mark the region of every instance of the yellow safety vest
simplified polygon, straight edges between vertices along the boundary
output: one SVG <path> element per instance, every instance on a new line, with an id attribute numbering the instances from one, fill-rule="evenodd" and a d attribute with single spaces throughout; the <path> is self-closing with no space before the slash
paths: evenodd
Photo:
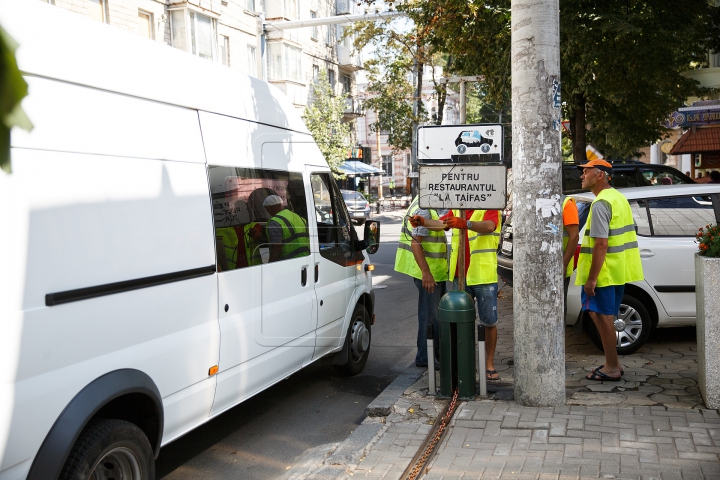
<path id="1" fill-rule="evenodd" d="M 409 222 L 409 218 L 415 215 L 419 208 L 418 197 L 415 197 L 408 209 L 403 223 L 395 261 L 395 271 L 411 276 L 418 279 L 422 279 L 422 273 L 412 252 L 412 227 Z M 436 282 L 448 281 L 447 265 L 447 250 L 446 239 L 444 231 L 434 231 L 430 230 L 428 235 L 424 237 L 421 243 L 428 266 Z M 431 218 L 436 220 L 440 217 L 435 210 L 430 209 Z"/>
<path id="2" fill-rule="evenodd" d="M 283 209 L 267 222 L 274 222 L 280 225 L 282 229 L 282 245 L 281 260 L 305 256 L 310 254 L 308 229 L 305 219 L 287 209 Z"/>
<path id="3" fill-rule="evenodd" d="M 239 241 L 236 233 L 233 227 L 222 227 L 216 229 L 216 237 L 220 238 L 224 247 L 224 251 L 228 266 L 231 271 L 236 268 L 237 260 L 237 252 Z"/>
<path id="4" fill-rule="evenodd" d="M 498 218 L 496 229 L 490 233 L 478 233 L 468 230 L 453 229 L 452 244 L 452 251 L 450 263 L 450 279 L 455 278 L 459 246 L 459 233 L 463 230 L 468 237 L 470 254 L 470 262 L 466 277 L 466 285 L 480 285 L 497 283 L 498 279 L 497 272 L 497 250 L 499 243 L 501 226 Z M 476 222 L 483 221 L 486 210 L 475 210 L 469 221 Z M 460 216 L 459 210 L 454 210 L 453 215 Z"/>
<path id="5" fill-rule="evenodd" d="M 246 254 L 248 266 L 262 265 L 262 259 L 260 251 L 260 247 L 263 242 L 262 239 L 255 239 L 250 236 L 248 232 L 258 223 L 256 222 L 251 222 L 243 227 Z"/>
<path id="6" fill-rule="evenodd" d="M 644 279 L 633 218 L 631 209 L 626 198 L 614 188 L 608 188 L 599 193 L 593 203 L 602 200 L 606 201 L 611 205 L 612 215 L 609 228 L 608 247 L 606 256 L 597 279 L 597 287 L 620 285 Z M 584 285 L 588 278 L 592 260 L 592 254 L 595 241 L 589 234 L 592 223 L 592 204 L 586 225 L 586 233 L 583 238 L 577 268 L 576 285 Z"/>
<path id="7" fill-rule="evenodd" d="M 563 256 L 569 240 L 569 233 L 565 227 L 564 220 L 564 211 L 565 207 L 570 200 L 575 204 L 575 200 L 570 197 L 565 196 L 565 197 L 562 203 L 563 225 Z M 565 274 L 566 277 L 570 277 L 572 275 L 574 268 L 574 263 L 572 259 L 568 264 Z"/>

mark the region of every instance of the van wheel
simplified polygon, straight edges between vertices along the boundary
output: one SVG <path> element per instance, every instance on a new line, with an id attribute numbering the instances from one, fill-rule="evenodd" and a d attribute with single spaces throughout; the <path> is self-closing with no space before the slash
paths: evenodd
<path id="1" fill-rule="evenodd" d="M 155 480 L 155 468 L 152 448 L 145 434 L 135 425 L 126 421 L 114 419 L 93 421 L 82 433 L 73 447 L 59 477 L 60 480 Z"/>
<path id="2" fill-rule="evenodd" d="M 627 294 L 623 296 L 619 311 L 619 315 L 615 322 L 616 338 L 616 347 L 618 355 L 629 355 L 639 349 L 648 340 L 652 326 L 650 315 L 642 303 L 635 298 Z M 597 348 L 603 350 L 601 339 L 592 319 L 586 313 L 584 326 L 588 335 Z"/>
<path id="3" fill-rule="evenodd" d="M 355 308 L 350 324 L 346 338 L 346 344 L 349 350 L 347 363 L 335 366 L 337 372 L 342 375 L 351 376 L 356 375 L 363 370 L 368 359 L 371 341 L 371 327 L 368 314 L 364 306 L 358 304 Z"/>

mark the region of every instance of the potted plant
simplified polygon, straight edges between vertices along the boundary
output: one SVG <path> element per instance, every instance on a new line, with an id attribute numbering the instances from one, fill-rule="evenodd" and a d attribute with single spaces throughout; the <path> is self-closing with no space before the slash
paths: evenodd
<path id="1" fill-rule="evenodd" d="M 698 357 L 698 384 L 707 408 L 715 409 L 720 408 L 720 348 L 720 227 L 716 225 L 707 225 L 699 230 L 696 239 L 700 249 L 695 256 L 695 269 Z"/>

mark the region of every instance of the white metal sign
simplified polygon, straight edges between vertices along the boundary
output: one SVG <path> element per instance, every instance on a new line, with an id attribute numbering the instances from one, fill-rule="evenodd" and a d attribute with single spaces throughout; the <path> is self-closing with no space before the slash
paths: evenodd
<path id="1" fill-rule="evenodd" d="M 422 126 L 418 128 L 418 147 L 417 158 L 419 164 L 440 163 L 470 163 L 501 162 L 503 158 L 503 133 L 501 125 L 493 124 L 476 124 L 469 125 Z"/>
<path id="2" fill-rule="evenodd" d="M 419 206 L 423 208 L 444 209 L 503 209 L 506 205 L 506 167 L 502 165 L 419 165 Z"/>

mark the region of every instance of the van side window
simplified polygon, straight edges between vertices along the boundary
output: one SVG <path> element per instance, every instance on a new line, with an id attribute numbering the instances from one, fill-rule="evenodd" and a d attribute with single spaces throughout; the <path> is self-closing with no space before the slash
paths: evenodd
<path id="1" fill-rule="evenodd" d="M 305 190 L 301 173 L 258 169 L 216 166 L 209 166 L 209 177 L 213 208 L 218 271 L 227 271 L 310 255 Z"/>
<path id="2" fill-rule="evenodd" d="M 329 260 L 342 265 L 349 265 L 354 264 L 355 253 L 353 249 L 355 230 L 354 232 L 341 195 L 328 173 L 316 173 L 311 175 L 311 182 L 315 211 L 318 228 L 318 235 L 320 254 Z"/>

